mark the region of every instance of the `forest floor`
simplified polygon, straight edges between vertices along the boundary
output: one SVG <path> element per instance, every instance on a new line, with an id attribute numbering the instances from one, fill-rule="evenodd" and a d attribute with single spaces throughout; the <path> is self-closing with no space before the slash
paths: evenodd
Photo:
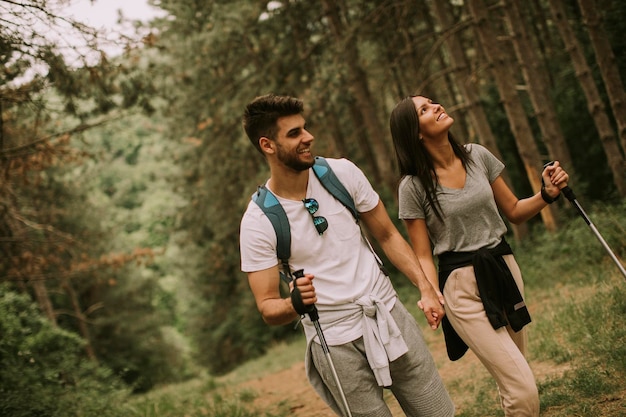
<path id="1" fill-rule="evenodd" d="M 290 416 L 301 417 L 335 417 L 334 413 L 326 406 L 313 389 L 306 378 L 303 361 L 298 361 L 287 368 L 248 379 L 238 384 L 237 389 L 254 393 L 254 408 L 270 412 L 288 407 Z M 470 350 L 458 361 L 453 362 L 448 359 L 441 329 L 434 332 L 425 328 L 423 332 L 440 374 L 455 404 L 456 410 L 455 415 L 460 415 L 465 409 L 469 411 L 485 386 L 493 384 L 492 395 L 487 401 L 493 405 L 493 409 L 499 409 L 499 398 L 497 388 L 494 381 L 475 355 Z M 538 384 L 560 378 L 571 366 L 567 363 L 557 364 L 551 361 L 542 361 L 531 358 L 530 364 Z M 626 398 L 626 387 L 618 395 L 610 398 L 596 398 L 596 404 L 605 411 L 602 416 L 619 416 Z M 394 416 L 404 416 L 398 403 L 390 392 L 385 391 L 385 398 Z M 561 406 L 541 411 L 542 417 L 564 416 Z M 531 314 L 538 314 L 543 310 L 541 301 L 529 306 Z M 529 332 L 532 339 L 532 327 Z"/>
<path id="2" fill-rule="evenodd" d="M 255 393 L 254 406 L 262 410 L 271 410 L 279 404 L 288 404 L 292 416 L 301 417 L 331 417 L 336 416 L 322 401 L 310 385 L 305 375 L 304 362 L 298 362 L 288 368 L 243 382 L 238 389 L 246 389 Z M 476 391 L 472 388 L 474 381 L 482 381 L 490 377 L 475 355 L 469 350 L 461 360 L 451 362 L 447 357 L 443 336 L 438 332 L 425 335 L 441 376 L 445 383 L 456 406 L 456 414 L 460 413 L 467 404 L 473 403 L 476 398 Z M 538 382 L 546 379 L 560 376 L 567 369 L 567 365 L 556 365 L 552 363 L 531 361 L 531 366 Z M 404 415 L 392 394 L 387 391 L 385 397 L 394 416 Z M 498 402 L 497 388 L 494 381 L 493 392 L 493 401 Z"/>

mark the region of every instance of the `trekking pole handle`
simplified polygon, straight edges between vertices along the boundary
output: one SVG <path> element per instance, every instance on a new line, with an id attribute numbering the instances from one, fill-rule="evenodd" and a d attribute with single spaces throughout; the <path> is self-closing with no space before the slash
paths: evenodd
<path id="1" fill-rule="evenodd" d="M 566 185 L 560 189 L 563 194 L 572 204 L 579 212 L 584 219 L 589 225 L 589 222 L 586 215 L 580 206 L 577 204 L 576 197 L 572 189 L 567 185 Z M 554 161 L 551 161 L 544 164 L 543 169 L 554 164 Z M 542 187 L 543 185 L 543 177 L 542 179 Z"/>
<path id="2" fill-rule="evenodd" d="M 569 186 L 565 186 L 561 191 L 570 202 L 572 202 L 577 199 L 573 191 Z"/>
<path id="3" fill-rule="evenodd" d="M 559 189 L 563 195 L 568 199 L 572 205 L 579 213 L 583 218 L 588 225 L 591 223 L 588 217 L 582 208 L 578 203 L 575 195 L 572 189 L 567 185 L 566 185 Z M 550 161 L 543 165 L 543 169 L 554 164 L 554 161 Z M 542 177 L 542 186 L 544 186 L 543 179 Z"/>
<path id="4" fill-rule="evenodd" d="M 306 306 L 305 305 L 306 311 L 306 315 L 307 313 L 312 321 L 316 321 L 320 318 L 319 317 L 316 306 L 314 304 Z M 301 269 L 294 272 L 294 287 L 296 286 L 296 282 L 295 281 L 299 278 L 304 277 L 304 271 L 305 270 Z"/>
<path id="5" fill-rule="evenodd" d="M 566 191 L 564 190 L 567 188 L 571 194 L 574 199 L 573 194 L 573 193 L 566 184 L 564 187 L 562 184 L 558 184 L 560 185 L 558 186 L 561 192 L 562 192 L 565 194 Z M 555 161 L 549 161 L 543 165 L 543 170 L 548 167 L 554 165 Z M 541 177 L 542 187 L 545 186 L 543 179 Z M 569 197 L 568 200 L 569 198 L 571 202 L 571 200 Z"/>

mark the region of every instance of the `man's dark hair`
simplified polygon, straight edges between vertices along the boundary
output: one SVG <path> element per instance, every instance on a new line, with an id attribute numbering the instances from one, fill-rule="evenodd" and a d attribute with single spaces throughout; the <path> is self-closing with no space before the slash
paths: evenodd
<path id="1" fill-rule="evenodd" d="M 277 120 L 282 117 L 299 114 L 303 112 L 303 102 L 299 99 L 288 96 L 283 96 L 272 94 L 267 94 L 256 98 L 246 106 L 243 117 L 243 127 L 249 139 L 258 151 L 263 154 L 260 147 L 259 140 L 262 136 L 274 140 L 277 133 Z"/>

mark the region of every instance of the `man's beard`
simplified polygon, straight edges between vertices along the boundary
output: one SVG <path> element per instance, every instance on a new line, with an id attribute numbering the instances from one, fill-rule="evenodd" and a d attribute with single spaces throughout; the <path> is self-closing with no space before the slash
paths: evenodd
<path id="1" fill-rule="evenodd" d="M 278 160 L 282 162 L 286 166 L 296 171 L 304 171 L 310 169 L 314 164 L 314 160 L 310 161 L 304 161 L 300 160 L 296 151 L 291 152 L 287 152 L 279 145 L 277 148 L 277 154 Z"/>

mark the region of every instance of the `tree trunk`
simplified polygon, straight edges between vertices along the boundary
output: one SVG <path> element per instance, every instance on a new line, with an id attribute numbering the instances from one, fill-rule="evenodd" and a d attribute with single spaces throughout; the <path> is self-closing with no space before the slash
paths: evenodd
<path id="1" fill-rule="evenodd" d="M 594 121 L 613 176 L 614 182 L 620 196 L 626 196 L 626 185 L 624 174 L 626 167 L 608 116 L 597 87 L 593 79 L 591 71 L 573 31 L 566 19 L 565 11 L 560 0 L 549 0 L 550 9 L 556 26 L 564 42 L 566 49 L 569 53 L 577 76 L 588 103 L 588 109 Z"/>
<path id="2" fill-rule="evenodd" d="M 434 61 L 436 61 L 441 72 L 445 88 L 438 89 L 440 93 L 435 97 L 431 97 L 439 103 L 457 103 L 457 96 L 458 88 L 455 82 L 453 81 L 455 66 L 449 64 L 446 60 L 446 54 L 435 44 L 434 46 L 439 50 L 434 57 Z M 467 126 L 467 112 L 464 106 L 455 106 L 458 112 L 454 112 L 457 135 L 460 130 L 460 135 L 466 143 L 469 138 L 469 130 Z M 429 7 L 426 2 L 420 3 L 422 10 L 419 15 L 425 16 L 424 22 L 429 33 L 437 33 L 437 29 L 429 11 Z M 444 37 L 444 44 L 452 38 L 456 38 L 454 33 L 449 36 Z M 439 33 L 445 31 L 448 27 L 440 24 Z M 448 104 L 449 109 L 451 104 Z"/>
<path id="3" fill-rule="evenodd" d="M 549 159 L 559 161 L 565 168 L 573 179 L 575 175 L 571 155 L 564 139 L 563 133 L 559 124 L 553 101 L 549 94 L 548 76 L 530 40 L 525 24 L 525 20 L 520 11 L 520 0 L 505 0 L 503 8 L 512 37 L 512 41 L 517 58 L 520 63 L 528 94 L 534 109 L 538 124 L 543 136 L 543 141 L 549 153 Z"/>
<path id="4" fill-rule="evenodd" d="M 379 120 L 379 114 L 374 104 L 375 102 L 368 86 L 366 74 L 360 66 L 360 58 L 356 43 L 351 35 L 347 34 L 341 18 L 339 6 L 337 2 L 330 0 L 321 0 L 327 19 L 337 47 L 338 53 L 344 57 L 343 61 L 347 70 L 347 88 L 351 91 L 357 102 L 359 109 L 363 116 L 364 130 L 364 139 L 372 148 L 376 163 L 377 170 L 380 174 L 382 182 L 392 191 L 395 187 L 395 176 L 393 168 L 393 159 L 386 139 L 387 135 Z"/>
<path id="5" fill-rule="evenodd" d="M 600 17 L 597 12 L 595 2 L 591 0 L 579 0 L 579 4 L 584 22 L 587 28 L 596 57 L 596 61 L 601 73 L 611 105 L 613 114 L 615 118 L 618 130 L 618 135 L 623 152 L 626 153 L 626 95 L 614 54 L 605 32 L 602 26 Z"/>
<path id="6" fill-rule="evenodd" d="M 394 86 L 395 95 L 398 99 L 408 96 L 411 92 L 408 87 L 413 85 L 413 77 L 420 65 L 420 58 L 422 54 L 419 51 L 420 44 L 414 38 L 416 12 L 414 3 L 409 2 L 395 2 L 392 7 L 385 7 L 381 9 L 380 13 L 373 18 L 371 24 L 378 28 L 383 28 L 376 35 L 381 44 L 381 49 L 379 53 L 384 55 L 388 64 L 384 67 L 390 72 L 390 77 Z M 398 45 L 402 46 L 399 51 Z M 391 23 L 393 27 L 387 26 Z"/>
<path id="7" fill-rule="evenodd" d="M 78 296 L 71 285 L 67 277 L 63 277 L 62 280 L 62 287 L 67 294 L 70 300 L 75 318 L 76 318 L 79 330 L 82 337 L 85 342 L 85 350 L 88 356 L 92 361 L 97 362 L 97 358 L 91 342 L 91 338 L 87 324 L 87 318 L 80 307 Z"/>
<path id="8" fill-rule="evenodd" d="M 326 115 L 326 119 L 324 119 L 328 121 L 329 132 L 334 136 L 331 142 L 333 149 L 335 155 L 340 158 L 349 158 L 348 148 L 346 145 L 345 137 L 341 129 L 341 123 L 336 114 L 329 111 Z"/>
<path id="9" fill-rule="evenodd" d="M 457 81 L 456 84 L 460 92 L 461 96 L 465 98 L 465 102 L 463 106 L 467 111 L 471 126 L 476 130 L 477 141 L 489 149 L 499 160 L 503 160 L 502 156 L 497 146 L 496 140 L 485 113 L 477 90 L 476 85 L 473 81 L 474 76 L 471 71 L 462 45 L 457 35 L 448 37 L 446 44 L 450 57 L 450 62 L 455 71 Z M 452 15 L 449 2 L 431 2 L 433 14 L 442 28 L 451 28 L 453 23 L 450 17 Z M 527 234 L 528 230 L 527 224 L 516 225 L 511 223 L 511 228 L 514 234 L 515 239 L 519 240 Z M 506 170 L 502 174 L 503 178 L 512 190 L 510 178 Z"/>
<path id="10" fill-rule="evenodd" d="M 54 313 L 54 310 L 45 285 L 45 281 L 41 279 L 36 278 L 32 281 L 31 285 L 34 291 L 36 299 L 40 309 L 42 312 L 52 324 L 55 328 L 57 325 L 56 317 Z"/>
<path id="11" fill-rule="evenodd" d="M 516 94 L 515 75 L 510 72 L 511 64 L 498 42 L 497 38 L 489 26 L 485 6 L 483 0 L 469 0 L 467 4 L 474 21 L 477 34 L 492 68 L 492 72 L 516 142 L 519 154 L 523 162 L 527 177 L 532 189 L 536 194 L 541 188 L 541 179 L 539 171 L 543 163 L 536 144 L 531 134 L 531 129 L 527 117 L 520 99 Z M 556 222 L 550 206 L 540 212 L 546 229 L 552 231 L 556 230 Z"/>
<path id="12" fill-rule="evenodd" d="M 534 23 L 529 25 L 529 29 L 534 33 L 534 39 L 539 50 L 539 55 L 544 67 L 548 68 L 548 64 L 554 55 L 554 49 L 558 42 L 555 42 L 553 32 L 549 27 L 549 22 L 550 20 L 543 6 L 543 0 L 532 0 L 525 3 L 526 9 L 530 16 L 529 20 Z M 548 84 L 553 87 L 554 81 L 552 73 L 548 72 Z"/>

